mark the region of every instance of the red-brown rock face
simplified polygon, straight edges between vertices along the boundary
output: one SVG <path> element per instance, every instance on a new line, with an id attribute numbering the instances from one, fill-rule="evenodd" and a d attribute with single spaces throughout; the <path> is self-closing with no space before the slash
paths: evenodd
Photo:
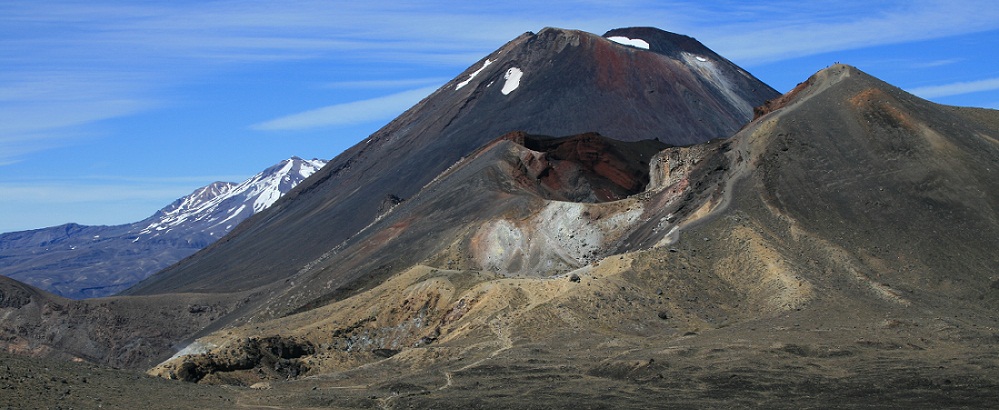
<path id="1" fill-rule="evenodd" d="M 521 179 L 522 184 L 537 186 L 540 194 L 548 199 L 578 202 L 602 202 L 618 200 L 642 191 L 649 182 L 649 161 L 655 153 L 664 148 L 665 144 L 652 141 L 625 143 L 606 138 L 596 133 L 590 133 L 558 138 L 531 135 L 521 132 L 515 132 L 504 135 L 501 139 L 509 140 L 534 151 L 522 158 L 526 178 Z"/>

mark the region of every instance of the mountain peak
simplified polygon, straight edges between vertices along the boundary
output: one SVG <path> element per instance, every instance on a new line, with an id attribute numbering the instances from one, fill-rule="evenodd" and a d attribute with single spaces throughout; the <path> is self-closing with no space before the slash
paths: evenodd
<path id="1" fill-rule="evenodd" d="M 325 160 L 321 160 L 317 158 L 305 159 L 296 155 L 294 155 L 289 158 L 285 160 L 282 161 L 282 163 L 285 162 L 302 163 L 300 162 L 317 162 L 315 161 L 325 162 Z"/>
<path id="2" fill-rule="evenodd" d="M 810 76 L 806 82 L 819 89 L 824 89 L 834 85 L 852 77 L 859 75 L 867 80 L 876 80 L 876 79 L 853 66 L 839 63 L 834 64 L 821 70 Z"/>
<path id="3" fill-rule="evenodd" d="M 251 215 L 269 207 L 285 193 L 326 164 L 324 160 L 306 160 L 293 156 L 270 167 L 239 184 L 227 182 L 217 182 L 197 190 L 192 194 L 178 200 L 147 221 L 148 225 L 141 233 L 156 236 L 161 231 L 167 231 L 179 227 L 194 231 L 205 232 L 214 237 L 221 237 L 237 224 Z"/>
<path id="4" fill-rule="evenodd" d="M 595 39 L 602 38 L 623 45 L 646 50 L 682 61 L 684 53 L 707 57 L 713 60 L 719 60 L 723 58 L 692 37 L 667 31 L 653 27 L 637 27 L 617 28 L 608 31 L 601 36 L 579 30 L 550 27 L 545 27 L 536 34 L 528 32 L 509 43 L 516 44 L 523 42 L 535 42 L 539 40 L 543 44 L 550 44 L 556 46 L 557 50 L 561 50 L 566 46 L 576 46 Z"/>
<path id="5" fill-rule="evenodd" d="M 903 91 L 877 78 L 872 76 L 853 66 L 836 63 L 815 73 L 786 93 L 776 98 L 767 101 L 763 104 L 754 108 L 754 120 L 776 110 L 807 100 L 826 91 L 847 83 L 870 88 L 877 88 L 894 93 L 903 93 Z"/>
<path id="6" fill-rule="evenodd" d="M 629 27 L 614 29 L 607 32 L 602 37 L 620 42 L 622 38 L 643 42 L 647 44 L 644 48 L 654 52 L 676 58 L 681 52 L 685 52 L 700 55 L 709 55 L 713 57 L 718 57 L 715 53 L 692 37 L 667 31 L 652 27 Z"/>

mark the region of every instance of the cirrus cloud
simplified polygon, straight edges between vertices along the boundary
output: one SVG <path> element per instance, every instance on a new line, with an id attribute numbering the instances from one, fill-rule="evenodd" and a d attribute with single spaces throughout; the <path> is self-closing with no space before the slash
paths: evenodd
<path id="1" fill-rule="evenodd" d="M 297 130 L 326 127 L 338 125 L 353 124 L 389 119 L 396 116 L 417 103 L 439 87 L 434 86 L 415 89 L 381 97 L 332 105 L 281 117 L 253 125 L 251 129 L 262 131 Z"/>
<path id="2" fill-rule="evenodd" d="M 982 80 L 963 82 L 958 82 L 947 84 L 912 88 L 907 91 L 923 98 L 934 98 L 966 94 L 978 92 L 995 90 L 999 89 L 999 78 L 991 78 Z"/>

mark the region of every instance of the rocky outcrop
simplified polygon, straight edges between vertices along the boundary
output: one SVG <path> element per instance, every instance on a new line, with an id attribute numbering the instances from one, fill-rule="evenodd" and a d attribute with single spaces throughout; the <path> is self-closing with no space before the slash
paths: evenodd
<path id="1" fill-rule="evenodd" d="M 27 292 L 17 287 L 8 287 L 4 288 L 0 288 L 0 309 L 7 308 L 19 309 L 23 306 L 31 302 L 31 295 Z"/>
<path id="2" fill-rule="evenodd" d="M 260 338 L 247 338 L 229 349 L 208 354 L 190 356 L 175 368 L 169 366 L 163 370 L 165 377 L 190 382 L 199 382 L 209 377 L 216 382 L 225 382 L 231 384 L 240 384 L 239 379 L 231 376 L 235 372 L 254 369 L 261 374 L 267 374 L 269 378 L 294 378 L 308 371 L 308 366 L 296 359 L 315 353 L 315 346 L 306 341 L 295 338 L 285 338 L 277 336 Z"/>

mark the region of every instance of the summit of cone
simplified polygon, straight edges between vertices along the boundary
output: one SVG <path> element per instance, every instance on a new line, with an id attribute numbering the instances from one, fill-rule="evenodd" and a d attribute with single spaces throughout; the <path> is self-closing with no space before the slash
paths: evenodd
<path id="1" fill-rule="evenodd" d="M 642 48 L 677 59 L 682 59 L 682 53 L 688 53 L 701 56 L 705 58 L 710 57 L 721 60 L 721 57 L 692 37 L 666 31 L 653 27 L 629 27 L 609 30 L 601 37 L 608 38 L 623 38 L 633 40 L 639 40 L 648 46 Z"/>

